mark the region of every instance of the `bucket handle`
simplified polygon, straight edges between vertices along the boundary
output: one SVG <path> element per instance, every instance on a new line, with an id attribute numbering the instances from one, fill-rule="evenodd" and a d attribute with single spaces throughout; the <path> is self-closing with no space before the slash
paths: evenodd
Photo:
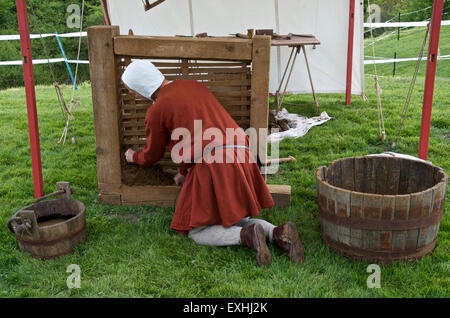
<path id="1" fill-rule="evenodd" d="M 53 196 L 58 195 L 65 194 L 66 192 L 66 190 L 64 189 L 62 189 L 49 194 L 43 196 L 35 200 L 34 203 L 36 203 L 46 199 Z M 74 188 L 70 188 L 70 190 L 71 194 L 77 193 L 76 192 L 76 190 Z"/>
<path id="2" fill-rule="evenodd" d="M 28 216 L 21 215 L 20 217 L 16 216 L 14 216 L 9 220 L 7 225 L 8 225 L 9 230 L 14 234 L 18 233 L 20 235 L 31 235 L 35 232 L 35 228 L 34 230 L 32 225 L 36 223 L 36 218 L 33 210 L 24 210 L 23 209 L 22 214 L 26 213 Z M 11 223 L 15 223 L 14 225 Z"/>
<path id="3" fill-rule="evenodd" d="M 75 189 L 69 186 L 69 183 L 63 182 L 58 182 L 57 185 L 60 190 L 58 190 L 52 193 L 42 196 L 35 200 L 32 204 L 34 204 L 51 197 L 57 195 L 67 194 L 67 195 L 70 199 L 70 195 L 76 193 Z M 19 222 L 17 221 L 22 221 L 22 217 L 14 216 L 8 221 L 7 225 L 10 231 L 14 234 L 16 233 L 16 230 L 23 231 L 29 233 L 30 227 L 31 229 L 31 224 L 26 223 L 15 226 L 14 227 L 12 223 L 18 224 Z M 70 193 L 66 192 L 70 191 Z"/>
<path id="4" fill-rule="evenodd" d="M 10 219 L 9 220 L 7 224 L 9 230 L 14 234 L 15 234 L 15 231 L 13 225 L 12 227 L 12 222 L 16 222 L 21 220 L 21 218 L 17 217 L 13 217 Z"/>

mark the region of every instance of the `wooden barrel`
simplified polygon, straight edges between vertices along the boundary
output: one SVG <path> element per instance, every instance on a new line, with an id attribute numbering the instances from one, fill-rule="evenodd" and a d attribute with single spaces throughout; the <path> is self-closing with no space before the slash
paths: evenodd
<path id="1" fill-rule="evenodd" d="M 59 191 L 54 193 L 59 195 L 59 199 L 36 202 L 22 209 L 15 213 L 8 223 L 10 230 L 15 234 L 20 250 L 28 253 L 37 258 L 49 259 L 56 258 L 71 253 L 76 245 L 84 243 L 86 239 L 86 224 L 85 207 L 83 203 L 71 198 L 71 190 L 68 183 L 59 182 L 58 184 Z"/>
<path id="2" fill-rule="evenodd" d="M 448 176 L 443 169 L 423 161 L 395 157 L 379 156 L 367 156 L 340 159 L 332 162 L 328 167 L 321 166 L 316 171 L 318 205 L 323 241 L 342 255 L 352 260 L 378 261 L 384 263 L 395 261 L 415 260 L 432 252 L 435 248 L 440 221 L 443 214 Z"/>

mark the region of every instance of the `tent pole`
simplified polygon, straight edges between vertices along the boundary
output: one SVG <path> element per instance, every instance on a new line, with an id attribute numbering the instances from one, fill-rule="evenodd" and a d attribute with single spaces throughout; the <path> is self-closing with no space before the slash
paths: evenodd
<path id="1" fill-rule="evenodd" d="M 434 0 L 431 23 L 430 21 L 430 34 L 425 82 L 423 102 L 421 127 L 419 149 L 419 158 L 426 160 L 428 154 L 429 138 L 431 122 L 431 116 L 433 99 L 433 95 L 435 79 L 438 51 L 440 31 L 443 9 L 443 0 Z"/>
<path id="2" fill-rule="evenodd" d="M 31 155 L 32 169 L 34 185 L 34 193 L 36 198 L 43 196 L 43 184 L 41 158 L 37 112 L 35 91 L 34 78 L 31 50 L 30 35 L 28 21 L 26 0 L 16 0 L 17 14 L 20 38 L 25 89 L 26 95 L 28 121 Z"/>
<path id="3" fill-rule="evenodd" d="M 102 11 L 104 25 L 111 25 L 108 9 L 107 2 L 107 0 L 100 0 Z"/>
<path id="4" fill-rule="evenodd" d="M 346 105 L 350 105 L 351 101 L 351 95 L 352 75 L 352 71 L 353 49 L 354 28 L 355 12 L 355 0 L 349 0 L 349 19 L 348 38 L 347 61 L 346 85 Z"/>

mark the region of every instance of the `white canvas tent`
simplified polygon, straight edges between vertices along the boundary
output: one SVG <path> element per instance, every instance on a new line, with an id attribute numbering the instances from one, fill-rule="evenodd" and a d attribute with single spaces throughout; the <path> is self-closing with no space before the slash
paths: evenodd
<path id="1" fill-rule="evenodd" d="M 319 93 L 346 93 L 347 49 L 349 30 L 349 1 L 355 1 L 351 94 L 364 94 L 363 9 L 362 2 L 353 0 L 189 0 L 168 0 L 145 12 L 142 0 L 108 0 L 103 2 L 106 6 L 111 25 L 120 25 L 121 34 L 127 34 L 131 28 L 135 35 L 160 35 L 164 36 L 183 35 L 192 36 L 206 31 L 208 35 L 221 36 L 233 33 L 247 33 L 247 29 L 272 29 L 278 34 L 314 34 L 322 44 L 315 47 L 307 46 L 307 50 L 315 91 Z M 289 57 L 290 47 L 271 47 L 270 92 L 275 93 Z M 287 89 L 290 93 L 310 93 L 311 91 L 304 59 L 299 55 Z"/>

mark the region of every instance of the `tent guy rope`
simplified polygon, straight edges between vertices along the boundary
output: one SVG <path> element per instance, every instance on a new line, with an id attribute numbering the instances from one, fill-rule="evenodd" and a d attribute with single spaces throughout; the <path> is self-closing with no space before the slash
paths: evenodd
<path id="1" fill-rule="evenodd" d="M 410 83 L 410 85 L 405 102 L 403 110 L 401 116 L 401 120 L 398 126 L 397 127 L 395 135 L 395 140 L 392 144 L 392 147 L 396 147 L 398 143 L 401 132 L 402 131 L 404 122 L 406 118 L 408 108 L 414 88 L 417 76 L 419 71 L 421 60 L 422 60 L 424 51 L 428 37 L 429 33 L 429 26 L 428 24 L 427 28 L 421 48 L 419 54 L 414 73 Z"/>
<path id="2" fill-rule="evenodd" d="M 78 101 L 74 100 L 75 91 L 77 88 L 76 86 L 78 70 L 80 54 L 81 45 L 82 31 L 83 20 L 84 14 L 84 10 L 85 0 L 82 0 L 82 4 L 80 22 L 80 29 L 79 34 L 80 32 L 78 43 L 77 60 L 76 65 L 73 86 L 69 109 L 69 113 L 72 114 L 72 111 L 76 109 L 76 107 L 80 105 L 80 101 Z M 70 120 L 74 119 L 73 115 L 67 117 L 65 127 L 61 136 L 58 142 L 59 145 L 62 141 L 64 145 L 66 139 L 70 123 Z M 73 130 L 72 132 L 72 136 L 71 140 L 74 144 L 75 141 L 75 137 L 73 135 Z"/>
<path id="3" fill-rule="evenodd" d="M 75 143 L 74 133 L 70 124 L 70 120 L 73 119 L 72 110 L 80 103 L 73 100 L 73 92 L 72 97 L 69 108 L 65 101 L 63 93 L 56 79 L 54 71 L 51 65 L 49 55 L 45 43 L 43 39 L 42 34 L 40 27 L 40 22 L 35 12 L 32 1 L 30 0 L 29 2 L 32 14 L 34 20 L 34 24 L 37 30 L 40 35 L 41 44 L 43 48 L 49 67 L 52 78 L 53 84 L 59 103 L 63 117 L 67 121 L 61 137 L 57 144 L 60 144 L 62 139 L 64 145 L 66 137 L 69 130 L 70 130 L 72 136 L 71 141 Z M 81 39 L 82 33 L 82 21 L 80 24 L 80 28 L 79 43 L 77 61 L 79 60 L 80 46 Z M 76 84 L 76 77 L 75 75 L 74 84 L 74 89 Z M 83 0 L 82 4 L 84 9 L 84 0 Z M 77 63 L 77 70 L 78 68 L 78 61 Z"/>
<path id="4" fill-rule="evenodd" d="M 376 93 L 377 101 L 378 116 L 379 126 L 379 131 L 381 139 L 384 142 L 386 138 L 386 134 L 384 124 L 384 118 L 382 109 L 381 98 L 382 90 L 379 84 L 379 81 L 376 68 L 376 63 L 373 64 L 374 68 L 374 76 Z M 376 56 L 375 54 L 375 50 L 374 45 L 372 45 L 372 51 L 373 59 L 374 61 Z M 372 28 L 370 30 L 371 39 L 372 43 L 374 43 Z M 369 0 L 368 4 L 370 7 L 370 0 Z"/>

